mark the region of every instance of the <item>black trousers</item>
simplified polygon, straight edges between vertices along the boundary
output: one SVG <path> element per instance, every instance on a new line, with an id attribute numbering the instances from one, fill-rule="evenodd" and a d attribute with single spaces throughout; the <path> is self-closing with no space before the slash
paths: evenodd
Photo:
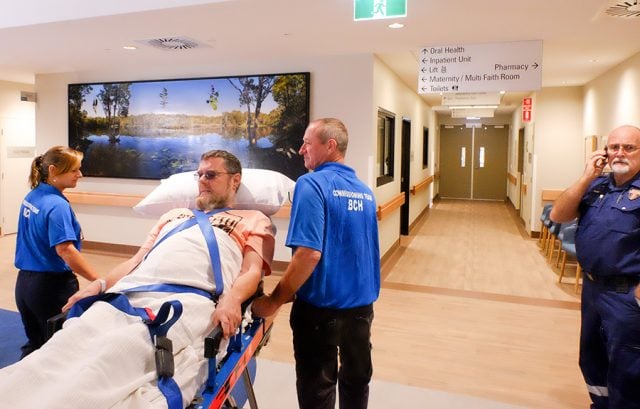
<path id="1" fill-rule="evenodd" d="M 62 306 L 66 304 L 69 297 L 79 290 L 79 284 L 76 276 L 71 272 L 54 273 L 50 272 L 36 272 L 20 270 L 18 274 L 15 290 L 16 303 L 21 316 L 28 342 L 22 347 L 22 358 L 41 347 L 46 340 L 47 330 L 46 320 L 60 313 Z"/>
<path id="2" fill-rule="evenodd" d="M 372 375 L 371 346 L 370 339 L 372 322 L 374 315 L 372 305 L 348 309 L 335 309 L 319 308 L 297 299 L 293 305 L 290 317 L 290 324 L 293 331 L 293 342 L 296 367 L 298 401 L 300 409 L 335 409 L 336 385 L 338 383 L 339 401 L 339 409 L 366 409 L 368 405 L 369 383 Z"/>

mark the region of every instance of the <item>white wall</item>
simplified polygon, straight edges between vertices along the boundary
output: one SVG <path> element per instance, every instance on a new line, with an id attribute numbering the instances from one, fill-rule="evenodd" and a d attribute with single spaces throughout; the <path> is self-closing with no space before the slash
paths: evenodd
<path id="1" fill-rule="evenodd" d="M 568 87 L 544 88 L 539 92 L 533 94 L 533 122 L 525 124 L 525 143 L 527 147 L 524 164 L 525 182 L 528 186 L 528 193 L 523 199 L 521 212 L 528 232 L 540 230 L 541 194 L 542 190 L 562 190 L 568 187 L 578 179 L 584 170 L 585 146 L 585 139 L 595 135 L 599 137 L 599 141 L 616 127 L 625 124 L 640 126 L 640 52 L 612 69 L 604 73 L 583 87 Z M 514 150 L 517 138 L 516 132 L 522 108 L 513 113 L 513 129 L 510 142 L 510 171 L 516 167 Z M 527 155 L 532 152 L 531 162 Z M 517 194 L 513 189 L 511 195 Z"/>
<path id="2" fill-rule="evenodd" d="M 369 180 L 369 159 L 374 148 L 372 141 L 375 129 L 372 119 L 372 109 L 373 55 L 349 55 L 288 61 L 284 60 L 271 61 L 259 60 L 252 64 L 223 63 L 214 67 L 182 67 L 177 64 L 170 67 L 149 67 L 143 72 L 138 71 L 132 72 L 125 67 L 117 72 L 96 72 L 45 74 L 36 76 L 36 88 L 38 95 L 36 126 L 38 151 L 43 151 L 56 144 L 67 144 L 68 125 L 67 120 L 67 84 L 88 82 L 150 80 L 154 79 L 179 78 L 307 71 L 311 72 L 311 118 L 334 116 L 344 121 L 350 133 L 351 138 L 346 160 L 363 180 Z M 80 205 L 73 205 L 82 226 L 85 240 L 130 245 L 140 245 L 154 220 L 136 215 L 131 209 L 115 207 Z M 159 183 L 154 181 L 99 178 L 87 178 L 81 180 L 76 190 L 80 191 L 134 194 L 147 194 Z M 289 260 L 290 254 L 283 244 L 287 231 L 288 221 L 280 219 L 275 219 L 278 230 L 276 254 L 276 260 Z"/>
<path id="3" fill-rule="evenodd" d="M 529 95 L 532 99 L 532 116 L 530 122 L 522 122 L 522 105 L 512 114 L 509 141 L 509 172 L 517 177 L 518 131 L 524 127 L 523 165 L 522 184 L 527 186 L 521 202 L 519 198 L 521 186 L 509 183 L 508 195 L 512 203 L 519 203 L 521 216 L 529 233 L 540 230 L 539 215 L 541 211 L 541 190 L 563 190 L 575 181 L 584 166 L 584 138 L 582 128 L 583 87 L 547 87 Z"/>
<path id="4" fill-rule="evenodd" d="M 625 124 L 640 126 L 640 53 L 638 53 L 584 86 L 584 136 L 594 135 L 603 136 L 608 134 L 612 129 Z"/>
<path id="5" fill-rule="evenodd" d="M 2 234 L 15 233 L 17 229 L 18 212 L 22 199 L 29 189 L 27 180 L 32 159 L 24 156 L 24 152 L 30 150 L 25 148 L 34 147 L 36 142 L 35 133 L 35 102 L 21 101 L 21 91 L 32 92 L 36 89 L 32 84 L 26 84 L 4 81 L 0 81 L 0 226 L 2 230 Z M 7 149 L 18 147 L 22 153 L 16 154 L 13 150 L 10 156 Z"/>
<path id="6" fill-rule="evenodd" d="M 376 58 L 373 65 L 373 96 L 372 117 L 371 121 L 374 131 L 371 135 L 369 150 L 372 156 L 372 166 L 375 170 L 376 146 L 377 109 L 381 108 L 396 114 L 394 155 L 395 159 L 394 173 L 395 177 L 393 181 L 374 189 L 375 194 L 378 205 L 389 201 L 401 192 L 401 162 L 402 120 L 408 118 L 411 122 L 411 147 L 410 186 L 416 185 L 433 174 L 434 161 L 433 157 L 435 136 L 432 122 L 428 119 L 432 118 L 432 110 L 417 94 L 415 90 L 410 89 L 383 63 Z M 380 234 L 380 250 L 383 255 L 399 238 L 400 210 L 383 219 L 379 224 Z M 419 192 L 415 195 L 409 195 L 409 223 L 413 222 L 426 207 L 430 206 L 433 196 L 432 187 Z M 428 127 L 430 136 L 430 153 L 429 168 L 424 170 L 422 166 L 423 144 L 423 127 Z M 375 175 L 372 183 L 375 187 Z"/>
<path id="7" fill-rule="evenodd" d="M 528 230 L 540 231 L 539 216 L 542 210 L 541 199 L 542 190 L 563 190 L 571 185 L 582 172 L 584 165 L 584 134 L 582 130 L 583 102 L 583 94 L 582 87 L 555 87 L 543 89 L 535 94 L 533 108 L 533 127 L 526 127 L 525 138 L 528 144 L 533 150 L 533 163 L 530 171 L 534 176 L 530 188 L 529 200 L 531 212 L 529 217 L 524 220 Z"/>

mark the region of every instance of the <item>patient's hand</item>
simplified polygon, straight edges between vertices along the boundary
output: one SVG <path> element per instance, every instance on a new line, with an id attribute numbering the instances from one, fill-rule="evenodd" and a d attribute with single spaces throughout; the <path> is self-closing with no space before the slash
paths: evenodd
<path id="1" fill-rule="evenodd" d="M 241 302 L 231 294 L 223 294 L 220 298 L 213 314 L 212 315 L 212 321 L 214 326 L 221 325 L 224 334 L 224 338 L 228 338 L 233 335 L 234 335 L 242 320 L 241 309 Z"/>
<path id="2" fill-rule="evenodd" d="M 83 289 L 78 291 L 69 298 L 67 302 L 62 308 L 62 313 L 67 311 L 79 300 L 91 296 L 99 294 L 101 290 L 101 283 L 97 280 L 92 282 Z"/>

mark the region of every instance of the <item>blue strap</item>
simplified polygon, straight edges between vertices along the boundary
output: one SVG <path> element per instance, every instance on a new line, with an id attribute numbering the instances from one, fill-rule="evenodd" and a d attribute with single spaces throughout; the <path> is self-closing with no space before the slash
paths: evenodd
<path id="1" fill-rule="evenodd" d="M 205 238 L 208 248 L 212 264 L 212 268 L 216 287 L 216 298 L 222 294 L 224 288 L 224 284 L 222 280 L 222 271 L 220 259 L 219 249 L 213 228 L 209 221 L 209 217 L 217 213 L 228 210 L 228 208 L 216 209 L 207 213 L 197 209 L 191 209 L 195 216 L 195 219 L 189 219 L 175 227 L 154 244 L 145 257 L 161 243 L 168 238 L 177 233 L 195 225 L 198 224 Z"/>
<path id="2" fill-rule="evenodd" d="M 212 297 L 211 293 L 205 290 L 185 285 L 175 284 L 152 284 L 150 285 L 146 285 L 130 288 L 122 291 L 122 293 L 149 292 L 157 292 L 180 293 L 192 293 L 200 295 L 206 298 L 211 299 Z"/>
<path id="3" fill-rule="evenodd" d="M 145 258 L 161 243 L 168 238 L 177 233 L 195 225 L 197 222 L 194 217 L 186 220 L 182 223 L 175 227 L 166 234 L 159 240 L 156 242 L 145 256 Z"/>
<path id="4" fill-rule="evenodd" d="M 177 300 L 165 302 L 161 307 L 155 319 L 151 320 L 147 311 L 143 308 L 133 307 L 124 293 L 141 292 L 163 292 L 182 293 L 186 292 L 195 293 L 211 299 L 210 293 L 200 289 L 183 285 L 173 284 L 155 284 L 140 286 L 125 290 L 121 293 L 105 293 L 85 298 L 76 302 L 67 314 L 69 318 L 79 316 L 96 301 L 106 301 L 119 310 L 129 315 L 141 317 L 148 328 L 154 346 L 158 337 L 165 337 L 169 329 L 181 316 L 183 309 L 182 304 Z M 223 291 L 222 272 L 218 245 L 213 228 L 209 221 L 209 216 L 228 209 L 217 209 L 212 212 L 206 213 L 199 210 L 193 210 L 196 219 L 189 219 L 174 228 L 156 242 L 147 255 L 167 238 L 198 223 L 207 243 L 210 256 L 216 289 L 216 299 Z M 159 376 L 157 384 L 159 389 L 166 398 L 169 409 L 182 409 L 182 395 L 179 387 L 172 376 Z M 173 310 L 173 315 L 169 318 L 170 311 Z"/>
<path id="5" fill-rule="evenodd" d="M 179 301 L 175 300 L 166 302 L 162 305 L 154 319 L 150 319 L 148 312 L 143 308 L 132 307 L 126 295 L 118 293 L 104 293 L 98 295 L 84 298 L 75 303 L 69 311 L 67 318 L 78 317 L 94 303 L 98 301 L 104 301 L 109 303 L 114 307 L 128 315 L 139 316 L 147 326 L 150 334 L 152 344 L 156 344 L 157 337 L 166 337 L 168 331 L 171 327 L 180 317 L 183 311 L 183 306 Z M 183 409 L 182 396 L 179 386 L 171 376 L 159 376 L 157 384 L 159 389 L 165 397 L 169 409 Z M 169 315 L 173 309 L 173 315 Z"/>
<path id="6" fill-rule="evenodd" d="M 153 321 L 150 317 L 146 309 L 132 306 L 125 294 L 118 293 L 105 293 L 84 298 L 75 303 L 68 312 L 67 318 L 80 317 L 94 302 L 101 301 L 107 302 L 122 312 L 134 316 L 139 316 L 149 328 L 152 341 L 153 342 L 156 336 L 166 336 L 169 329 L 180 317 L 183 311 L 182 305 L 179 301 L 175 300 L 164 302 Z M 174 312 L 173 316 L 169 319 L 169 314 L 173 308 Z"/>
<path id="7" fill-rule="evenodd" d="M 220 259 L 219 249 L 213 228 L 209 221 L 209 216 L 227 209 L 217 209 L 212 213 L 208 214 L 194 208 L 193 212 L 200 228 L 206 240 L 210 255 L 216 288 L 216 297 L 218 297 L 222 294 L 224 285 L 222 278 L 222 271 Z"/>
<path id="8" fill-rule="evenodd" d="M 166 336 L 169 329 L 180 317 L 183 311 L 183 307 L 180 301 L 176 300 L 164 302 L 153 320 L 147 323 L 153 341 L 158 336 Z M 169 314 L 173 309 L 173 315 L 169 319 Z M 122 311 L 127 313 L 127 311 Z"/>
<path id="9" fill-rule="evenodd" d="M 86 297 L 78 301 L 72 306 L 67 315 L 67 318 L 79 317 L 81 315 L 94 303 L 98 301 L 104 301 L 109 303 L 119 310 L 131 315 L 141 317 L 146 323 L 151 321 L 147 311 L 143 308 L 138 308 L 131 306 L 126 296 L 119 293 L 103 293 L 97 295 Z"/>
<path id="10" fill-rule="evenodd" d="M 160 377 L 157 383 L 158 387 L 165 397 L 168 405 L 168 409 L 183 409 L 182 398 L 181 390 L 173 378 L 174 377 Z"/>

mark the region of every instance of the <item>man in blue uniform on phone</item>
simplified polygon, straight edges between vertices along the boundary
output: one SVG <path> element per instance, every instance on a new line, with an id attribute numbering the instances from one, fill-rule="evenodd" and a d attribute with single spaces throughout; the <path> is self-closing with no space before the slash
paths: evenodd
<path id="1" fill-rule="evenodd" d="M 592 400 L 591 409 L 629 409 L 640 408 L 640 290 L 637 285 L 640 280 L 640 129 L 634 126 L 625 125 L 615 129 L 609 134 L 606 149 L 593 152 L 580 179 L 570 187 L 554 202 L 550 216 L 554 222 L 566 222 L 578 217 L 579 221 L 576 237 L 576 247 L 578 260 L 584 271 L 582 298 L 582 320 L 580 344 L 580 366 Z M 611 168 L 611 175 L 602 175 L 603 168 L 608 163 Z"/>
<path id="2" fill-rule="evenodd" d="M 341 409 L 367 409 L 369 387 L 372 371 L 370 334 L 373 317 L 373 302 L 378 298 L 380 286 L 380 260 L 375 198 L 371 190 L 357 178 L 354 170 L 343 164 L 348 142 L 347 129 L 341 121 L 331 118 L 313 120 L 306 129 L 300 151 L 306 168 L 314 171 L 299 178 L 296 184 L 286 245 L 293 249 L 292 259 L 282 278 L 271 294 L 254 301 L 253 311 L 260 316 L 271 316 L 282 304 L 290 301 L 295 296 L 290 318 L 296 364 L 298 402 L 301 409 L 335 409 L 336 382 L 339 386 L 339 403 Z"/>

